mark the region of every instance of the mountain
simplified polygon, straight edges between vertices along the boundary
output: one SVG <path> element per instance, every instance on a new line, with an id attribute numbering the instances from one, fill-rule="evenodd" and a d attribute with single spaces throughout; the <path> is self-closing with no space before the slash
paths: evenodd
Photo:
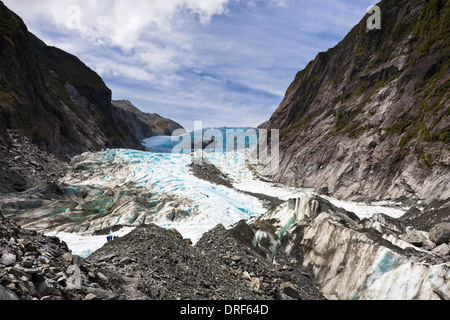
<path id="1" fill-rule="evenodd" d="M 154 135 L 171 134 L 172 128 L 181 128 L 181 126 L 158 116 L 148 116 L 133 107 L 133 113 L 146 119 L 132 118 L 130 123 L 130 117 L 117 110 L 112 104 L 111 91 L 97 74 L 76 57 L 55 47 L 48 46 L 29 32 L 21 19 L 0 2 L 0 117 L 0 142 L 4 145 L 10 142 L 6 130 L 19 130 L 34 143 L 43 149 L 59 156 L 78 154 L 85 151 L 93 151 L 105 148 L 127 148 L 142 149 L 140 140 Z M 134 129 L 134 121 L 141 127 L 138 133 Z"/>
<path id="2" fill-rule="evenodd" d="M 450 6 L 448 0 L 384 0 L 379 3 L 382 24 L 380 30 L 367 30 L 367 16 L 335 47 L 321 53 L 297 74 L 280 105 L 270 119 L 259 127 L 280 130 L 280 169 L 274 177 L 277 181 L 295 186 L 312 187 L 322 193 L 345 199 L 364 200 L 392 200 L 397 199 L 430 202 L 434 199 L 443 200 L 450 198 L 450 104 L 449 100 L 450 70 Z"/>
<path id="3" fill-rule="evenodd" d="M 0 8 L 1 21 L 0 36 L 0 66 L 2 73 L 0 84 L 0 109 L 2 133 L 1 141 L 5 142 L 8 138 L 5 134 L 6 130 L 20 130 L 35 144 L 53 153 L 60 154 L 75 154 L 83 151 L 101 149 L 102 147 L 127 146 L 133 138 L 130 131 L 125 135 L 119 130 L 120 124 L 111 115 L 111 92 L 106 86 L 101 78 L 74 56 L 56 48 L 47 46 L 28 31 L 22 20 L 1 3 Z"/>
<path id="4" fill-rule="evenodd" d="M 73 55 L 57 48 L 49 46 L 29 32 L 21 18 L 11 11 L 0 0 L 0 181 L 0 192 L 22 191 L 35 185 L 52 174 L 57 177 L 63 164 L 55 165 L 53 157 L 61 161 L 65 162 L 75 155 L 88 151 L 99 151 L 106 148 L 125 148 L 144 150 L 140 140 L 156 135 L 171 133 L 171 129 L 181 127 L 171 121 L 155 116 L 149 117 L 134 108 L 133 116 L 112 105 L 112 91 L 106 86 L 101 77 Z M 24 150 L 36 150 L 40 151 L 31 153 Z M 57 173 L 51 170 L 57 166 Z M 29 165 L 34 162 L 38 165 Z"/>
<path id="5" fill-rule="evenodd" d="M 120 100 L 116 101 L 112 101 L 113 111 L 119 117 L 125 120 L 130 129 L 131 130 L 136 133 L 137 137 L 141 140 L 155 136 L 171 136 L 174 131 L 184 129 L 181 125 L 169 119 L 163 117 L 155 113 L 152 114 L 143 112 L 136 107 L 128 100 Z"/>

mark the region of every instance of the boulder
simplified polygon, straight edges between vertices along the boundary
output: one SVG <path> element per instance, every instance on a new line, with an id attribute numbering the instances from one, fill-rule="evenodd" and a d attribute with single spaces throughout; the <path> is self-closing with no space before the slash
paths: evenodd
<path id="1" fill-rule="evenodd" d="M 31 257 L 25 257 L 21 263 L 19 264 L 23 267 L 29 269 L 27 268 L 31 268 L 33 267 L 35 263 L 35 259 Z"/>
<path id="2" fill-rule="evenodd" d="M 2 255 L 0 259 L 0 264 L 2 264 L 6 266 L 6 267 L 14 265 L 16 261 L 16 255 L 11 253 L 6 253 Z"/>
<path id="3" fill-rule="evenodd" d="M 67 268 L 66 273 L 69 277 L 67 279 L 67 288 L 72 289 L 80 289 L 82 284 L 81 275 L 81 268 L 76 265 L 72 265 Z"/>
<path id="4" fill-rule="evenodd" d="M 89 293 L 89 294 L 85 296 L 85 300 L 90 301 L 99 300 L 98 298 L 95 294 L 91 293 Z"/>
<path id="5" fill-rule="evenodd" d="M 439 224 L 430 230 L 429 237 L 430 235 L 430 240 L 434 242 L 438 246 L 445 243 L 450 243 L 450 223 L 446 222 Z"/>
<path id="6" fill-rule="evenodd" d="M 89 298 L 91 298 L 91 300 L 95 299 L 94 296 L 99 300 L 118 300 L 118 295 L 114 293 L 103 289 L 97 288 L 88 288 L 87 290 Z M 89 294 L 92 294 L 90 297 Z"/>
<path id="7" fill-rule="evenodd" d="M 77 255 L 73 255 L 72 258 L 72 263 L 77 266 L 81 266 L 82 262 L 82 258 L 81 257 Z"/>
<path id="8" fill-rule="evenodd" d="M 255 277 L 251 278 L 250 286 L 251 290 L 258 292 L 261 286 L 261 281 L 259 277 Z"/>
<path id="9" fill-rule="evenodd" d="M 57 284 L 56 282 L 50 279 L 44 279 L 36 288 L 38 293 L 42 296 L 57 295 L 57 293 L 58 293 L 56 288 Z"/>
<path id="10" fill-rule="evenodd" d="M 172 234 L 176 237 L 180 239 L 183 239 L 183 237 L 180 233 L 179 231 L 174 228 L 170 228 L 166 230 L 168 231 L 168 232 Z"/>
<path id="11" fill-rule="evenodd" d="M 430 240 L 426 240 L 423 244 L 423 248 L 426 250 L 430 251 L 434 249 L 436 246 L 436 244 Z"/>
<path id="12" fill-rule="evenodd" d="M 421 232 L 417 230 L 411 230 L 409 233 L 401 236 L 401 239 L 413 245 L 418 247 L 422 247 L 424 243 L 428 240 L 426 236 Z"/>
<path id="13" fill-rule="evenodd" d="M 244 271 L 242 275 L 243 279 L 250 281 L 251 281 L 251 277 L 247 271 Z"/>
<path id="14" fill-rule="evenodd" d="M 62 256 L 62 258 L 63 262 L 67 264 L 71 264 L 72 262 L 73 257 L 71 253 L 64 253 Z"/>
<path id="15" fill-rule="evenodd" d="M 11 290 L 9 288 L 3 287 L 1 284 L 0 287 L 0 300 L 2 301 L 19 300 L 18 296 Z"/>
<path id="16" fill-rule="evenodd" d="M 22 279 L 26 279 L 26 281 L 30 281 L 32 279 L 33 275 L 23 270 L 19 269 L 19 267 L 13 267 L 5 269 L 7 272 L 12 275 L 19 279 L 24 278 Z"/>
<path id="17" fill-rule="evenodd" d="M 298 292 L 291 284 L 287 283 L 286 283 L 282 285 L 283 289 L 283 293 L 285 294 L 293 299 L 297 300 L 301 300 L 301 298 Z"/>
<path id="18" fill-rule="evenodd" d="M 434 249 L 433 248 L 432 253 L 438 256 L 443 258 L 448 255 L 450 254 L 450 246 L 444 243 L 438 246 Z"/>

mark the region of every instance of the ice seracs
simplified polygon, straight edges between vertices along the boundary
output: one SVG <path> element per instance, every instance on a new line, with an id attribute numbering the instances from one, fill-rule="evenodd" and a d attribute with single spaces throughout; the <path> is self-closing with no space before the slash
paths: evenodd
<path id="1" fill-rule="evenodd" d="M 401 300 L 424 299 L 447 299 L 450 294 L 450 287 L 447 282 L 450 275 L 450 263 L 428 251 L 401 240 L 402 232 L 396 221 L 378 213 L 367 219 L 368 206 L 359 214 L 347 211 L 318 196 L 303 195 L 297 199 L 293 199 L 261 216 L 250 225 L 255 234 L 253 244 L 261 249 L 267 254 L 268 258 L 276 263 L 278 255 L 283 254 L 302 261 L 303 266 L 311 267 L 325 297 L 329 299 L 373 299 L 377 300 L 396 299 Z"/>

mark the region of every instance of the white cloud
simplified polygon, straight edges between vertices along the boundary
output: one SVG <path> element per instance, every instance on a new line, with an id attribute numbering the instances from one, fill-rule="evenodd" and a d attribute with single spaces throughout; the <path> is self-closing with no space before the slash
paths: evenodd
<path id="1" fill-rule="evenodd" d="M 101 75 L 112 90 L 115 99 L 128 99 L 147 112 L 157 112 L 188 126 L 192 119 L 204 121 L 208 126 L 219 125 L 257 125 L 268 119 L 297 72 L 319 52 L 327 49 L 337 43 L 363 16 L 370 0 L 260 0 L 10 0 L 3 0 L 7 6 L 21 16 L 32 32 L 47 43 L 72 53 Z M 79 18 L 79 30 L 70 29 L 74 26 Z"/>
<path id="2" fill-rule="evenodd" d="M 228 0 L 75 0 L 42 0 L 38 1 L 22 0 L 6 0 L 5 3 L 22 17 L 28 25 L 38 29 L 37 33 L 49 44 L 62 48 L 76 55 L 92 51 L 105 60 L 112 61 L 108 55 L 114 54 L 115 61 L 108 63 L 102 62 L 88 54 L 88 60 L 96 62 L 91 67 L 101 74 L 112 74 L 112 67 L 116 68 L 115 73 L 120 75 L 131 76 L 136 80 L 151 81 L 158 78 L 155 74 L 177 70 L 180 66 L 193 63 L 193 57 L 192 36 L 184 30 L 185 24 L 191 22 L 186 20 L 196 21 L 204 26 L 210 23 L 213 16 L 226 13 Z M 123 56 L 119 56 L 112 50 L 116 48 L 121 49 Z M 73 30 L 73 25 L 80 26 L 78 30 Z M 55 32 L 58 36 L 58 41 L 54 41 Z M 41 36 L 40 33 L 41 28 L 46 28 Z M 73 23 L 78 19 L 80 23 Z"/>
<path id="3" fill-rule="evenodd" d="M 29 21 L 40 19 L 44 19 L 59 28 L 69 28 L 73 27 L 74 11 L 70 9 L 79 7 L 80 33 L 94 42 L 117 46 L 127 51 L 132 49 L 139 44 L 142 34 L 151 32 L 166 33 L 172 31 L 171 22 L 178 12 L 184 10 L 199 18 L 200 23 L 209 23 L 214 15 L 226 13 L 226 6 L 229 0 L 112 0 L 108 1 L 100 0 L 42 0 L 38 1 L 22 0 L 5 1 L 12 10 L 20 12 L 22 17 Z"/>

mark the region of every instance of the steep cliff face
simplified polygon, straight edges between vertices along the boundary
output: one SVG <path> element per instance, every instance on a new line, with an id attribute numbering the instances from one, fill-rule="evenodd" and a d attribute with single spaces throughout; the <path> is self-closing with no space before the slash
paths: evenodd
<path id="1" fill-rule="evenodd" d="M 1 24 L 0 33 L 0 67 L 2 71 L 0 81 L 0 109 L 2 133 L 2 142 L 7 140 L 6 130 L 20 130 L 34 143 L 47 151 L 60 155 L 72 155 L 87 150 L 95 150 L 103 147 L 126 146 L 128 141 L 118 133 L 118 127 L 111 115 L 111 93 L 100 78 L 77 58 L 59 49 L 47 46 L 29 32 L 20 18 L 0 3 Z M 132 132 L 128 132 L 122 136 L 130 136 Z"/>
<path id="2" fill-rule="evenodd" d="M 111 91 L 99 76 L 76 57 L 57 48 L 48 46 L 29 32 L 21 19 L 0 2 L 0 141 L 2 145 L 10 144 L 7 130 L 19 131 L 42 149 L 61 157 L 70 156 L 86 151 L 95 151 L 105 148 L 124 148 L 143 149 L 139 140 L 152 136 L 152 124 L 124 116 L 111 102 Z M 137 124 L 142 128 L 139 132 L 134 131 Z"/>
<path id="3" fill-rule="evenodd" d="M 1 2 L 0 5 L 0 66 L 1 70 L 0 77 L 0 138 L 3 143 L 7 141 L 6 129 L 13 127 L 30 120 L 46 110 L 43 105 L 45 95 L 44 80 L 38 64 L 37 56 L 27 36 L 28 31 L 20 19 L 6 8 Z M 29 129 L 29 135 L 36 135 L 35 130 Z M 48 124 L 52 119 L 46 119 Z"/>
<path id="4" fill-rule="evenodd" d="M 380 1 L 382 29 L 369 31 L 366 25 L 367 16 L 335 47 L 320 54 L 299 73 L 287 91 L 284 99 L 269 121 L 260 126 L 266 128 L 281 129 L 281 164 L 279 172 L 275 176 L 276 180 L 296 186 L 311 187 L 341 198 L 374 200 L 402 198 L 416 200 L 446 199 L 450 197 L 450 104 L 449 100 L 450 70 L 450 6 L 447 0 Z"/>
<path id="5" fill-rule="evenodd" d="M 144 150 L 140 140 L 156 135 L 169 133 L 172 128 L 182 128 L 170 120 L 155 116 L 146 122 L 139 114 L 144 114 L 134 107 L 133 112 L 129 112 L 112 105 L 111 91 L 97 74 L 76 57 L 57 48 L 48 46 L 28 31 L 23 21 L 0 1 L 0 192 L 21 191 L 34 186 L 38 183 L 48 182 L 58 176 L 65 162 L 73 156 L 88 151 L 97 151 L 107 148 L 126 148 Z M 59 159 L 60 163 L 54 165 L 55 159 Z M 27 150 L 35 150 L 31 155 Z"/>

